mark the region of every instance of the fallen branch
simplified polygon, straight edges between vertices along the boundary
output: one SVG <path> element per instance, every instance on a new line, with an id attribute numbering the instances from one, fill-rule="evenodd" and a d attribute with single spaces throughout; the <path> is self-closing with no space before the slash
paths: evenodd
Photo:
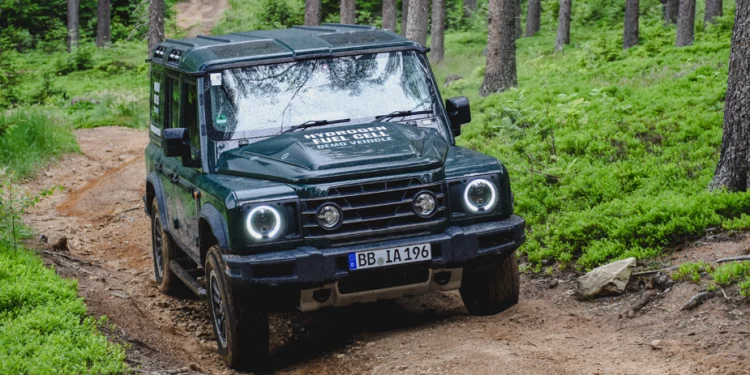
<path id="1" fill-rule="evenodd" d="M 750 260 L 750 255 L 746 256 L 742 256 L 732 257 L 722 258 L 715 261 L 717 263 L 721 263 L 733 261 Z"/>
<path id="2" fill-rule="evenodd" d="M 632 273 L 632 276 L 641 276 L 655 274 L 663 272 L 671 271 L 678 268 L 678 266 L 672 266 L 666 268 L 654 270 L 645 271 Z"/>
<path id="3" fill-rule="evenodd" d="M 714 296 L 714 294 L 709 292 L 702 292 L 695 295 L 684 305 L 680 309 L 680 311 L 692 310 L 693 309 Z"/>
<path id="4" fill-rule="evenodd" d="M 638 311 L 647 305 L 655 294 L 656 293 L 650 290 L 643 293 L 637 303 L 630 309 L 634 312 Z"/>

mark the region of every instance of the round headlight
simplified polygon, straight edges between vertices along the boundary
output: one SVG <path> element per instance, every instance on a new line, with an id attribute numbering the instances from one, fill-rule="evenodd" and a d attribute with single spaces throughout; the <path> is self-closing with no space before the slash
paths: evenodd
<path id="1" fill-rule="evenodd" d="M 497 193 L 495 185 L 489 181 L 484 179 L 477 179 L 472 181 L 466 186 L 464 194 L 464 202 L 467 209 L 474 213 L 491 211 L 495 206 L 497 202 Z"/>
<path id="2" fill-rule="evenodd" d="M 248 231 L 253 238 L 258 239 L 266 239 L 273 238 L 280 232 L 282 221 L 279 212 L 273 207 L 266 205 L 262 205 L 252 209 L 248 215 L 246 225 Z"/>
<path id="3" fill-rule="evenodd" d="M 322 206 L 318 209 L 317 214 L 317 220 L 320 226 L 325 229 L 331 230 L 337 228 L 341 223 L 342 213 L 339 207 L 334 204 L 329 203 Z"/>
<path id="4" fill-rule="evenodd" d="M 437 204 L 435 196 L 431 193 L 427 192 L 422 192 L 417 194 L 413 200 L 413 205 L 415 213 L 421 217 L 426 218 L 432 216 L 436 212 Z"/>

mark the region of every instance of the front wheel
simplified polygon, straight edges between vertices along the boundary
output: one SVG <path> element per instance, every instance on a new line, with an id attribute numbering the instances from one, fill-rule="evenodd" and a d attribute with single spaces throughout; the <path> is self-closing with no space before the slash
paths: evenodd
<path id="1" fill-rule="evenodd" d="M 520 281 L 516 254 L 514 253 L 498 261 L 496 265 L 471 273 L 465 273 L 462 282 L 460 293 L 466 307 L 470 314 L 483 316 L 497 314 L 509 308 L 518 303 L 520 291 Z"/>
<path id="2" fill-rule="evenodd" d="M 251 292 L 236 289 L 228 280 L 224 273 L 226 268 L 220 254 L 219 246 L 214 246 L 208 251 L 205 267 L 210 311 L 219 353 L 228 367 L 239 370 L 258 369 L 263 367 L 269 354 L 269 336 L 268 313 Z"/>

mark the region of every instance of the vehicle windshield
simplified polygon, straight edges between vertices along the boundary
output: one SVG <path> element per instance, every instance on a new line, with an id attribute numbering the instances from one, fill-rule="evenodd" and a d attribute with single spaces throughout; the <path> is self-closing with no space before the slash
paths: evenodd
<path id="1" fill-rule="evenodd" d="M 373 122 L 377 117 L 397 111 L 420 111 L 431 110 L 433 114 L 421 114 L 421 118 L 439 115 L 438 109 L 433 105 L 438 99 L 425 66 L 414 51 L 403 51 L 301 61 L 278 64 L 229 69 L 209 75 L 211 114 L 209 132 L 213 140 L 247 139 L 274 136 L 293 126 L 309 122 L 342 120 L 338 124 Z M 445 130 L 440 126 L 438 121 L 424 121 L 444 134 Z M 401 117 L 394 117 L 392 121 L 401 121 Z"/>

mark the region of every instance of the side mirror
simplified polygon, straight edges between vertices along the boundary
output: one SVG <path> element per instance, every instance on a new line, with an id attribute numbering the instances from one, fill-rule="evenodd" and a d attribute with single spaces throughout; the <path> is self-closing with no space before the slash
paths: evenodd
<path id="1" fill-rule="evenodd" d="M 469 100 L 465 97 L 458 97 L 454 98 L 446 99 L 446 107 L 451 125 L 451 130 L 454 137 L 461 135 L 461 125 L 471 122 L 471 116 Z"/>
<path id="2" fill-rule="evenodd" d="M 188 133 L 188 129 L 184 128 L 171 128 L 163 130 L 164 155 L 168 157 L 181 157 L 183 160 L 190 159 L 190 149 Z"/>

